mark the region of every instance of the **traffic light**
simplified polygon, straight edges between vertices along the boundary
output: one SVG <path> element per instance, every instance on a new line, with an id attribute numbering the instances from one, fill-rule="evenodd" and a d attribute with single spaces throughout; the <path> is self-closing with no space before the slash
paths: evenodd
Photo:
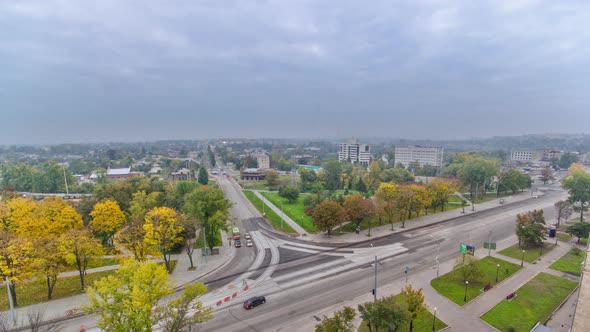
<path id="1" fill-rule="evenodd" d="M 372 295 L 375 295 L 375 289 L 372 289 Z"/>

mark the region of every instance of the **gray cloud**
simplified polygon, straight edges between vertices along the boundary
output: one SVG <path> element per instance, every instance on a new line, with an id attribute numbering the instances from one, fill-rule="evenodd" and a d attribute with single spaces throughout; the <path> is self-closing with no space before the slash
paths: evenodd
<path id="1" fill-rule="evenodd" d="M 2 113 L 0 144 L 113 140 L 139 140 L 241 136 L 320 137 L 325 136 L 377 136 L 447 138 L 540 132 L 588 131 L 590 30 L 585 27 L 590 16 L 590 4 L 584 1 L 394 1 L 162 1 L 124 1 L 108 0 L 89 2 L 65 0 L 0 1 L 0 109 Z"/>

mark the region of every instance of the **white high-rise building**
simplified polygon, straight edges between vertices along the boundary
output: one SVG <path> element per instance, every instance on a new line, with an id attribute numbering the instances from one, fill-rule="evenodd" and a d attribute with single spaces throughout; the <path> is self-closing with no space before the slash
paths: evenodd
<path id="1" fill-rule="evenodd" d="M 411 146 L 399 147 L 395 146 L 395 162 L 396 164 L 400 163 L 407 167 L 413 162 L 418 162 L 422 165 L 433 165 L 437 167 L 442 167 L 443 159 L 444 147 L 433 147 Z"/>
<path id="2" fill-rule="evenodd" d="M 357 140 L 353 143 L 342 143 L 339 145 L 338 160 L 339 161 L 347 160 L 354 164 L 359 163 L 365 166 L 368 166 L 371 160 L 370 146 L 366 144 L 359 144 Z"/>

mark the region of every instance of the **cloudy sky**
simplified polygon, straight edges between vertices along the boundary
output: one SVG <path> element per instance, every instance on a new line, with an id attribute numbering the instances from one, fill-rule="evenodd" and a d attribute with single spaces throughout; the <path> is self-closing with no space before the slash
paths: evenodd
<path id="1" fill-rule="evenodd" d="M 590 5 L 589 1 L 480 0 L 448 1 L 246 0 L 167 0 L 159 1 L 137 0 L 0 0 L 0 144 L 155 140 L 227 137 L 352 137 L 459 138 L 553 132 L 590 132 Z"/>

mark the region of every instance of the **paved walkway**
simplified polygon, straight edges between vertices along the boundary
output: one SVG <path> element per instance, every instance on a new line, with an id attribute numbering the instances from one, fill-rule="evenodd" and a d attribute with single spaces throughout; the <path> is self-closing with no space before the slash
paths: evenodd
<path id="1" fill-rule="evenodd" d="M 263 196 L 259 191 L 255 190 L 254 191 L 255 195 L 263 201 L 270 209 L 274 211 L 277 215 L 282 216 L 282 219 L 288 224 L 299 234 L 303 236 L 309 236 L 309 235 L 301 226 L 291 219 L 288 215 L 283 212 Z"/>

